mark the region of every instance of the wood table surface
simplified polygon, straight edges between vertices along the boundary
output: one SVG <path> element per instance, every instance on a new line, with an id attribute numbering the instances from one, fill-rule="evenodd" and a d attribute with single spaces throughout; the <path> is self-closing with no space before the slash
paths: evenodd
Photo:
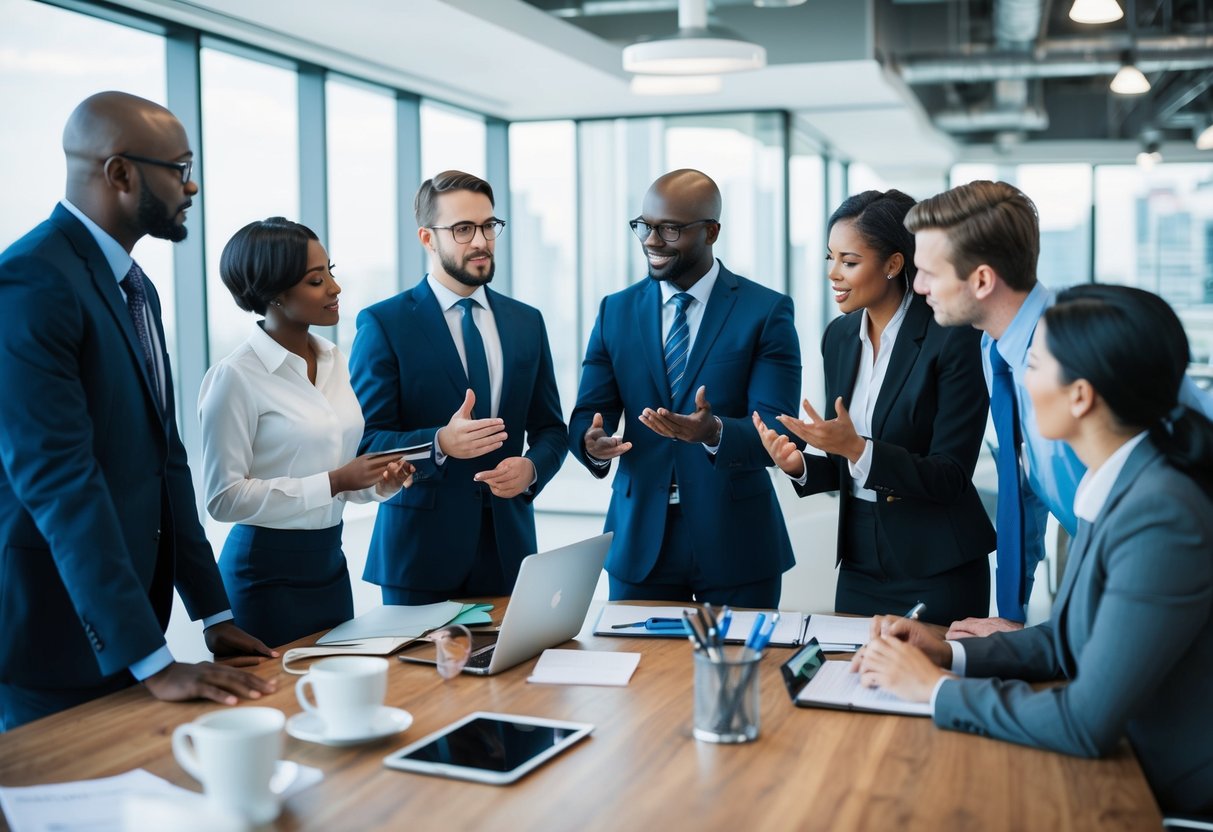
<path id="1" fill-rule="evenodd" d="M 1109 759 L 1085 760 L 935 728 L 929 719 L 793 707 L 778 672 L 791 650 L 770 648 L 761 669 L 761 734 L 754 743 L 729 746 L 695 741 L 691 736 L 692 656 L 687 640 L 595 637 L 591 632 L 600 604 L 595 604 L 579 637 L 563 647 L 643 654 L 629 687 L 547 686 L 526 683 L 535 659 L 494 677 L 461 676 L 445 683 L 432 668 L 391 660 L 387 704 L 409 710 L 416 720 L 404 734 L 361 746 L 335 749 L 286 737 L 284 758 L 322 769 L 324 781 L 289 798 L 274 830 L 484 830 L 488 829 L 717 830 L 1136 830 L 1161 828 L 1161 817 L 1137 761 L 1126 743 Z M 175 727 L 219 706 L 205 703 L 161 703 L 137 686 L 0 735 L 0 785 L 18 786 L 101 777 L 141 768 L 193 791 L 201 788 L 173 759 L 169 740 Z M 477 709 L 593 723 L 594 734 L 514 784 L 502 787 L 387 770 L 382 757 Z M 257 671 L 279 681 L 277 692 L 253 704 L 278 707 L 289 716 L 300 712 L 291 675 L 275 659 Z M 506 599 L 495 599 L 498 619 Z"/>

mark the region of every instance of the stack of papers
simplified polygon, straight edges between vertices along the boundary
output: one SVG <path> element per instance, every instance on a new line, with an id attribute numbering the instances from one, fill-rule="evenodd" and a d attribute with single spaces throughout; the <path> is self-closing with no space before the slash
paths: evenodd
<path id="1" fill-rule="evenodd" d="M 627 686 L 640 660 L 640 653 L 557 649 L 548 649 L 543 652 L 527 682 L 532 683 L 613 686 Z"/>
<path id="2" fill-rule="evenodd" d="M 770 645 L 787 647 L 807 644 L 810 638 L 816 638 L 824 652 L 852 652 L 867 643 L 872 621 L 872 617 L 848 617 L 825 614 L 809 614 L 793 611 L 780 611 L 780 618 L 772 634 Z M 649 618 L 681 618 L 684 611 L 695 613 L 695 607 L 679 606 L 642 606 L 623 604 L 609 604 L 604 606 L 594 630 L 594 635 L 671 638 L 687 638 L 686 634 L 678 630 L 649 630 L 643 624 Z M 727 643 L 744 643 L 753 627 L 758 611 L 734 611 L 729 630 L 723 637 Z M 617 628 L 620 624 L 634 624 L 638 626 Z M 773 611 L 765 611 L 768 619 Z"/>

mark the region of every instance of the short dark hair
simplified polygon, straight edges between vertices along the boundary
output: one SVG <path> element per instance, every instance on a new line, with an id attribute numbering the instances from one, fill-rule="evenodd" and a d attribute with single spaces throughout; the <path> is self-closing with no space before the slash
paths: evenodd
<path id="1" fill-rule="evenodd" d="M 939 228 L 947 233 L 950 252 L 949 261 L 960 279 L 965 279 L 979 266 L 985 264 L 993 268 L 1006 285 L 1017 292 L 1029 292 L 1037 283 L 1036 271 L 1040 245 L 1039 220 L 1036 206 L 1023 192 L 1008 183 L 979 180 L 958 186 L 920 202 L 909 211 L 905 225 L 912 232 Z"/>
<path id="2" fill-rule="evenodd" d="M 472 174 L 456 170 L 448 170 L 439 173 L 421 184 L 414 201 L 414 213 L 419 227 L 430 227 L 435 220 L 438 196 L 446 192 L 464 190 L 483 194 L 488 197 L 491 205 L 495 205 L 492 187 L 484 180 Z"/>
<path id="3" fill-rule="evenodd" d="M 1123 285 L 1085 284 L 1063 291 L 1043 318 L 1047 348 L 1059 364 L 1064 384 L 1082 378 L 1089 382 L 1109 408 L 1118 423 L 1129 430 L 1150 430 L 1150 437 L 1172 465 L 1188 474 L 1213 497 L 1213 426 L 1204 415 L 1179 403 L 1179 394 L 1190 358 L 1188 340 L 1178 316 L 1166 301 L 1149 291 Z"/>
<path id="4" fill-rule="evenodd" d="M 318 241 L 317 235 L 308 227 L 281 217 L 272 217 L 250 223 L 236 232 L 222 250 L 219 267 L 221 279 L 241 309 L 264 316 L 270 301 L 297 284 L 302 278 L 307 268 L 308 241 Z"/>
<path id="5" fill-rule="evenodd" d="M 846 220 L 852 222 L 855 229 L 869 246 L 886 262 L 894 253 L 902 253 L 905 262 L 904 269 L 907 280 L 912 284 L 916 273 L 914 264 L 915 238 L 905 225 L 906 214 L 915 204 L 915 199 L 900 191 L 893 189 L 885 192 L 870 190 L 849 197 L 837 208 L 828 221 L 827 234 L 837 222 Z"/>

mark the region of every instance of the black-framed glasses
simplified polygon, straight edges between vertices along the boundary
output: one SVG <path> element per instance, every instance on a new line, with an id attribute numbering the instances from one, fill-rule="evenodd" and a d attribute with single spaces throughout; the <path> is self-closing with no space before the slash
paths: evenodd
<path id="1" fill-rule="evenodd" d="M 164 160 L 127 153 L 117 153 L 116 156 L 138 163 L 143 163 L 177 170 L 181 177 L 182 184 L 189 183 L 192 174 L 193 159 L 181 162 Z"/>
<path id="2" fill-rule="evenodd" d="M 450 230 L 455 243 L 466 244 L 473 240 L 476 230 L 479 229 L 486 241 L 494 241 L 503 231 L 506 221 L 498 219 L 493 219 L 482 224 L 477 224 L 466 222 L 448 226 L 428 226 L 433 230 Z"/>
<path id="3" fill-rule="evenodd" d="M 640 218 L 632 219 L 628 224 L 639 239 L 644 242 L 655 230 L 661 239 L 671 243 L 678 240 L 683 229 L 695 225 L 707 223 L 718 223 L 717 219 L 702 219 L 690 222 L 678 224 L 672 223 L 662 223 L 655 225 L 651 225 Z"/>

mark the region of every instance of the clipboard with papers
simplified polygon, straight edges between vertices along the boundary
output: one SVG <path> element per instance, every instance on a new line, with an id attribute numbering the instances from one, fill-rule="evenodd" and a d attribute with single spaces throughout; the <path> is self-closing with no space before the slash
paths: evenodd
<path id="1" fill-rule="evenodd" d="M 849 661 L 825 660 L 824 650 L 815 640 L 811 640 L 781 666 L 781 674 L 790 697 L 797 707 L 812 707 L 917 716 L 931 716 L 930 703 L 908 701 L 880 688 L 867 688 L 861 684 L 859 674 L 851 672 Z"/>
<path id="2" fill-rule="evenodd" d="M 872 617 L 851 617 L 780 610 L 780 618 L 772 634 L 769 646 L 796 647 L 808 644 L 811 639 L 816 639 L 822 650 L 828 652 L 853 652 L 868 642 Z M 695 606 L 643 606 L 623 604 L 609 604 L 604 606 L 594 629 L 595 636 L 614 636 L 670 638 L 685 638 L 686 634 L 676 628 L 645 626 L 651 619 L 681 619 L 684 610 L 694 612 Z M 729 631 L 723 635 L 725 643 L 744 643 L 759 611 L 733 610 Z"/>

